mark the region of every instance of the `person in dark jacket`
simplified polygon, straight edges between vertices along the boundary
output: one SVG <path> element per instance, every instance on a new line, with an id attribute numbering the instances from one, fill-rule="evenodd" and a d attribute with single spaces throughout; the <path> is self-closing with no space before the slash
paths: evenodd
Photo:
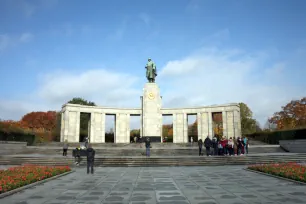
<path id="1" fill-rule="evenodd" d="M 218 140 L 216 136 L 217 135 L 215 135 L 212 140 L 213 154 L 213 155 L 217 156 L 218 154 Z"/>
<path id="2" fill-rule="evenodd" d="M 202 154 L 202 150 L 203 142 L 201 138 L 199 141 L 198 139 L 199 152 L 199 156 L 203 155 Z"/>
<path id="3" fill-rule="evenodd" d="M 79 147 L 78 146 L 75 150 L 75 164 L 78 165 L 80 164 L 81 158 L 81 148 Z"/>
<path id="4" fill-rule="evenodd" d="M 205 147 L 206 149 L 206 153 L 208 157 L 210 154 L 210 148 L 212 144 L 212 142 L 210 138 L 209 137 L 208 135 L 204 142 Z"/>
<path id="5" fill-rule="evenodd" d="M 147 137 L 145 142 L 146 152 L 146 156 L 149 157 L 150 157 L 150 147 L 151 149 L 150 139 L 151 138 Z"/>
<path id="6" fill-rule="evenodd" d="M 87 136 L 84 140 L 84 144 L 85 148 L 88 148 L 89 138 Z"/>
<path id="7" fill-rule="evenodd" d="M 242 150 L 244 150 L 244 146 L 243 141 L 240 136 L 239 138 L 238 136 L 237 146 L 238 144 L 238 150 L 237 155 L 243 155 L 244 151 Z"/>
<path id="8" fill-rule="evenodd" d="M 95 173 L 94 172 L 94 167 L 92 166 L 94 166 L 95 150 L 93 149 L 91 144 L 89 144 L 87 150 L 86 149 L 87 161 L 87 174 L 89 174 L 89 168 L 91 168 L 91 174 Z"/>

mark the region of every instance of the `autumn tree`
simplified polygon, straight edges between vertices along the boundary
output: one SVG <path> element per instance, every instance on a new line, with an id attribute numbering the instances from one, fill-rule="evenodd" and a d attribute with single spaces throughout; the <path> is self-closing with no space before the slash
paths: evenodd
<path id="1" fill-rule="evenodd" d="M 135 137 L 136 135 L 136 137 L 140 136 L 140 129 L 132 129 L 130 132 L 130 137 Z"/>
<path id="2" fill-rule="evenodd" d="M 197 118 L 194 123 L 188 126 L 188 135 L 193 136 L 198 135 L 198 131 L 197 126 L 198 126 L 197 123 Z"/>
<path id="3" fill-rule="evenodd" d="M 222 112 L 214 112 L 216 113 L 212 113 L 212 117 L 213 125 L 214 134 L 220 137 L 221 136 L 223 136 L 223 123 Z"/>
<path id="4" fill-rule="evenodd" d="M 56 141 L 60 141 L 61 127 L 61 112 L 57 112 L 56 115 L 55 127 L 52 132 L 53 138 Z"/>
<path id="5" fill-rule="evenodd" d="M 256 128 L 257 124 L 255 119 L 251 118 L 253 117 L 253 114 L 249 107 L 244 103 L 239 103 L 240 108 L 241 126 L 241 131 L 242 135 L 248 134 L 252 134 L 252 133 L 256 132 Z"/>
<path id="6" fill-rule="evenodd" d="M 173 137 L 173 125 L 168 131 L 168 133 L 167 133 L 169 137 Z"/>
<path id="7" fill-rule="evenodd" d="M 306 97 L 301 98 L 303 99 L 298 100 L 294 100 L 290 101 L 287 105 L 283 106 L 281 111 L 277 112 L 274 113 L 273 117 L 270 118 L 269 121 L 270 122 L 277 125 L 277 129 L 288 129 L 301 128 L 306 127 Z"/>
<path id="8" fill-rule="evenodd" d="M 25 115 L 24 115 L 20 121 L 21 126 L 24 128 L 28 128 L 32 130 L 35 129 L 35 130 L 39 129 L 49 131 L 53 130 L 56 126 L 56 112 L 54 111 L 49 111 L 47 112 L 32 112 Z"/>

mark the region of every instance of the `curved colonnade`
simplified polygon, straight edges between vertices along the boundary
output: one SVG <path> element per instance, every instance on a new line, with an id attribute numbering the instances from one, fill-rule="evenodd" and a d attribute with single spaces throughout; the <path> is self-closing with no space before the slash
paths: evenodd
<path id="1" fill-rule="evenodd" d="M 80 113 L 90 113 L 91 115 L 89 123 L 89 137 L 91 143 L 105 143 L 105 115 L 115 115 L 114 143 L 130 143 L 130 116 L 135 115 L 142 116 L 142 108 L 117 108 L 93 106 L 87 106 L 71 104 L 66 104 L 62 106 L 61 137 L 61 142 L 67 141 L 70 143 L 79 142 L 80 126 Z M 188 128 L 187 115 L 192 114 L 197 115 L 198 127 L 198 138 L 204 140 L 207 136 L 211 137 L 214 135 L 213 128 L 212 114 L 216 112 L 222 112 L 223 124 L 223 135 L 227 137 L 237 137 L 241 136 L 240 108 L 238 103 L 230 103 L 232 104 L 217 105 L 201 107 L 187 108 L 160 108 L 160 115 L 173 115 L 173 143 L 188 143 Z M 162 120 L 160 120 L 159 125 L 162 131 Z"/>

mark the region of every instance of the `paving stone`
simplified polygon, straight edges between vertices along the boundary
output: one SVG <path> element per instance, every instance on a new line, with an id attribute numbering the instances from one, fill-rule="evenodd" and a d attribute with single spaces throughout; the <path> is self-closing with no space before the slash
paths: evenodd
<path id="1" fill-rule="evenodd" d="M 1 199 L 1 203 L 8 204 L 22 203 L 27 204 L 64 204 L 73 204 L 122 203 L 161 203 L 165 204 L 172 203 L 178 204 L 193 203 L 197 204 L 222 203 L 227 204 L 238 203 L 260 203 L 264 204 L 281 203 L 305 203 L 306 195 L 306 187 L 298 184 L 242 170 L 243 166 L 224 166 L 220 167 L 132 167 L 128 168 L 112 167 L 97 168 L 94 175 L 86 175 L 86 170 L 81 167 L 77 168 L 76 172 L 32 188 L 24 190 L 21 192 Z"/>

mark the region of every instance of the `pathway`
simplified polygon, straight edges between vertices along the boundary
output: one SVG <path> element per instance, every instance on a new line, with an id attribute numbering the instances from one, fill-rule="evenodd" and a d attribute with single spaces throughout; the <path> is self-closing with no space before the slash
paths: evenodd
<path id="1" fill-rule="evenodd" d="M 73 173 L 68 175 L 13 195 L 0 199 L 0 204 L 13 204 L 17 203 L 30 204 L 64 204 L 81 203 L 85 204 L 112 203 L 161 203 L 165 204 L 172 203 L 179 204 L 192 203 L 199 204 L 218 203 L 222 204 L 257 203 L 273 204 L 278 203 L 305 203 L 306 197 L 306 185 L 300 185 L 286 181 L 243 170 L 241 166 L 221 166 L 219 167 L 135 167 L 128 168 L 112 167 L 97 168 L 94 175 L 87 175 L 84 168 L 79 168 Z"/>

